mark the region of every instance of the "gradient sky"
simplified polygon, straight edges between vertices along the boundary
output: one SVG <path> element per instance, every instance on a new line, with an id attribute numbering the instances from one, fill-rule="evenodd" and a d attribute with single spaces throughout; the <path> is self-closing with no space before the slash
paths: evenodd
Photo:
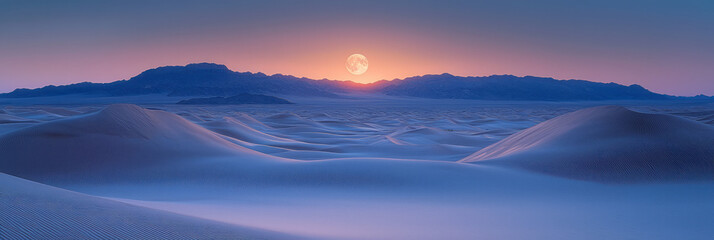
<path id="1" fill-rule="evenodd" d="M 281 73 L 318 79 L 323 78 L 364 82 L 443 72 L 465 76 L 479 76 L 497 74 L 529 75 L 641 85 L 656 92 L 679 95 L 714 94 L 714 1 L 622 1 L 563 0 L 559 1 L 225 1 L 0 1 L 0 93 L 20 87 L 30 88 L 85 81 L 106 82 L 130 78 L 147 69 L 167 65 L 183 65 L 194 62 L 212 62 L 224 64 L 236 71 L 263 72 L 269 74 Z M 352 76 L 344 67 L 345 60 L 351 53 L 361 53 L 369 59 L 369 69 L 364 75 Z"/>

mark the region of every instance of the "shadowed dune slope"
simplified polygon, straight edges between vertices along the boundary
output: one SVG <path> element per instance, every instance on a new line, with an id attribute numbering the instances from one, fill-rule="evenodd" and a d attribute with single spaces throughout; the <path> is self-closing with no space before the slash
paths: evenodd
<path id="1" fill-rule="evenodd" d="M 255 129 L 242 122 L 230 117 L 226 117 L 222 119 L 200 124 L 205 128 L 222 135 L 246 142 L 250 145 L 268 146 L 293 150 L 320 150 L 330 147 L 322 145 L 306 143 L 291 139 L 279 137 Z"/>
<path id="2" fill-rule="evenodd" d="M 28 119 L 11 115 L 0 112 L 0 124 L 13 123 L 28 123 L 37 122 L 37 121 L 32 119 Z"/>
<path id="3" fill-rule="evenodd" d="M 505 165 L 568 178 L 606 182 L 635 182 L 691 180 L 714 180 L 714 128 L 700 123 L 669 115 L 638 113 L 619 106 L 603 106 L 585 109 L 563 115 L 544 122 L 508 137 L 461 160 L 463 162 L 479 162 L 485 164 Z"/>
<path id="4" fill-rule="evenodd" d="M 206 128 L 223 135 L 231 137 L 251 143 L 262 144 L 279 142 L 282 143 L 288 142 L 292 143 L 297 141 L 289 139 L 277 137 L 252 128 L 244 123 L 229 117 L 224 117 L 223 119 L 209 122 L 202 124 Z"/>
<path id="5" fill-rule="evenodd" d="M 155 110 L 148 110 L 135 105 L 117 104 L 108 107 L 96 113 L 55 121 L 26 128 L 0 136 L 0 171 L 29 179 L 38 180 L 34 177 L 56 174 L 67 176 L 76 176 L 80 174 L 103 174 L 136 168 L 150 168 L 154 166 L 191 159 L 221 156 L 234 156 L 237 160 L 246 159 L 263 159 L 272 157 L 234 144 L 214 133 L 171 113 Z"/>
<path id="6" fill-rule="evenodd" d="M 216 222 L 140 207 L 48 186 L 0 173 L 0 239 L 295 239 L 295 237 L 285 237 L 280 234 Z"/>
<path id="7" fill-rule="evenodd" d="M 421 126 L 409 126 L 398 130 L 386 136 L 391 141 L 398 145 L 403 144 L 414 144 L 431 145 L 438 144 L 459 145 L 466 146 L 483 145 L 486 140 L 479 138 L 472 138 L 456 134 L 436 128 Z"/>

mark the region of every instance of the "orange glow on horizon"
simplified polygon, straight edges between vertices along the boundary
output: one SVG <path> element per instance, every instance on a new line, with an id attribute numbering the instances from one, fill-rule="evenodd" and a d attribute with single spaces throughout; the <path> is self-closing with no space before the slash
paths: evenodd
<path id="1" fill-rule="evenodd" d="M 57 85 L 87 81 L 94 82 L 110 82 L 130 78 L 148 69 L 163 66 L 185 65 L 190 63 L 209 62 L 226 65 L 231 70 L 241 72 L 261 72 L 268 75 L 282 74 L 313 79 L 346 80 L 362 83 L 368 83 L 423 75 L 448 73 L 459 76 L 486 76 L 496 74 L 528 75 L 566 79 L 581 79 L 606 82 L 614 81 L 623 84 L 638 83 L 638 79 L 649 79 L 664 78 L 657 72 L 647 71 L 649 66 L 645 62 L 631 61 L 627 59 L 613 59 L 604 53 L 600 56 L 593 53 L 586 58 L 573 58 L 540 46 L 522 44 L 514 40 L 491 39 L 484 37 L 478 41 L 456 34 L 434 34 L 430 35 L 402 30 L 372 28 L 368 29 L 311 26 L 307 28 L 265 29 L 249 34 L 238 34 L 209 38 L 195 35 L 135 43 L 117 43 L 113 49 L 81 45 L 83 51 L 37 46 L 34 52 L 10 53 L 16 57 L 0 61 L 1 69 L 11 69 L 7 75 L 14 80 L 2 91 L 10 91 L 16 88 L 34 88 L 48 85 L 47 78 Z M 345 68 L 345 58 L 354 53 L 361 53 L 369 58 L 369 70 L 361 75 L 350 74 Z M 644 86 L 656 92 L 668 92 L 646 83 Z M 605 71 L 591 66 L 608 66 L 619 71 Z M 673 75 L 672 78 L 680 78 L 686 75 Z M 27 72 L 33 72 L 32 78 L 28 78 Z M 674 73 L 689 74 L 683 70 Z"/>
<path id="2" fill-rule="evenodd" d="M 427 74 L 440 74 L 446 72 L 454 74 L 470 75 L 479 74 L 477 66 L 485 66 L 489 64 L 477 63 L 478 59 L 472 58 L 465 61 L 449 55 L 460 50 L 451 48 L 444 48 L 442 44 L 438 43 L 444 40 L 412 36 L 408 33 L 380 32 L 375 30 L 370 34 L 355 34 L 350 31 L 345 33 L 336 33 L 321 37 L 313 38 L 306 37 L 316 33 L 310 33 L 310 30 L 304 30 L 297 34 L 284 33 L 293 37 L 292 42 L 300 47 L 289 48 L 284 44 L 285 40 L 279 37 L 274 40 L 263 40 L 246 43 L 257 47 L 246 49 L 242 49 L 233 54 L 229 51 L 206 61 L 225 64 L 234 71 L 262 72 L 269 75 L 276 74 L 283 74 L 314 79 L 348 80 L 360 83 L 370 83 L 382 80 L 389 80 Z M 360 75 L 354 75 L 345 70 L 345 58 L 354 53 L 359 53 L 367 56 L 369 63 L 369 70 Z M 471 71 L 458 70 L 465 65 L 471 65 Z"/>

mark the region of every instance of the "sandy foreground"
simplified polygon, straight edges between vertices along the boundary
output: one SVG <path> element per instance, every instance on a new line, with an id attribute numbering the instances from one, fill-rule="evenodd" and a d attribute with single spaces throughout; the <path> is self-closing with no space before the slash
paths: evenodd
<path id="1" fill-rule="evenodd" d="M 674 104 L 641 102 L 595 103 L 501 103 L 470 101 L 411 100 L 397 103 L 367 102 L 312 102 L 287 106 L 256 105 L 224 106 L 130 105 L 4 105 L 0 111 L 0 173 L 0 238 L 66 238 L 311 239 L 712 239 L 714 228 L 714 104 Z"/>

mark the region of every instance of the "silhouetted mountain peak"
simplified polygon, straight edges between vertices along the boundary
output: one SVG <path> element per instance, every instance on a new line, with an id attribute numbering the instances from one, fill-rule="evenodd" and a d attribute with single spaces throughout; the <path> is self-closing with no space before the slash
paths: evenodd
<path id="1" fill-rule="evenodd" d="M 225 65 L 213 63 L 209 63 L 203 62 L 205 63 L 194 63 L 186 65 L 185 68 L 190 69 L 204 69 L 217 70 L 229 70 Z"/>
<path id="2" fill-rule="evenodd" d="M 224 65 L 217 64 L 213 63 L 194 63 L 183 66 L 164 66 L 151 69 L 145 71 L 134 77 L 135 78 L 139 77 L 143 75 L 152 75 L 161 74 L 182 72 L 193 71 L 214 71 L 229 72 L 233 72 Z"/>
<path id="3" fill-rule="evenodd" d="M 614 83 L 602 83 L 579 80 L 558 80 L 553 78 L 529 76 L 520 77 L 512 75 L 493 75 L 486 77 L 463 77 L 446 74 L 439 75 L 428 75 L 412 77 L 399 81 L 393 81 L 386 83 L 377 83 L 375 88 L 379 91 L 389 95 L 431 98 L 495 100 L 541 100 L 556 101 L 634 99 L 668 99 L 668 96 L 651 92 L 638 85 L 626 86 Z"/>
<path id="4" fill-rule="evenodd" d="M 448 73 L 424 75 L 389 81 L 384 80 L 369 84 L 362 84 L 346 81 L 316 80 L 284 74 L 267 75 L 262 73 L 235 72 L 220 64 L 210 63 L 195 63 L 184 66 L 166 66 L 148 70 L 130 79 L 108 83 L 84 83 L 59 86 L 51 86 L 35 89 L 19 89 L 0 96 L 5 97 L 29 97 L 52 96 L 74 94 L 120 96 L 150 94 L 165 94 L 169 96 L 201 96 L 224 97 L 233 96 L 244 93 L 335 97 L 337 93 L 354 92 L 370 92 L 390 95 L 429 98 L 475 99 L 486 100 L 536 100 L 559 101 L 586 100 L 642 99 L 671 99 L 671 96 L 654 93 L 636 84 L 626 86 L 615 83 L 603 83 L 580 80 L 559 80 L 549 77 L 502 75 L 494 75 L 482 77 L 469 77 L 455 76 Z"/>

